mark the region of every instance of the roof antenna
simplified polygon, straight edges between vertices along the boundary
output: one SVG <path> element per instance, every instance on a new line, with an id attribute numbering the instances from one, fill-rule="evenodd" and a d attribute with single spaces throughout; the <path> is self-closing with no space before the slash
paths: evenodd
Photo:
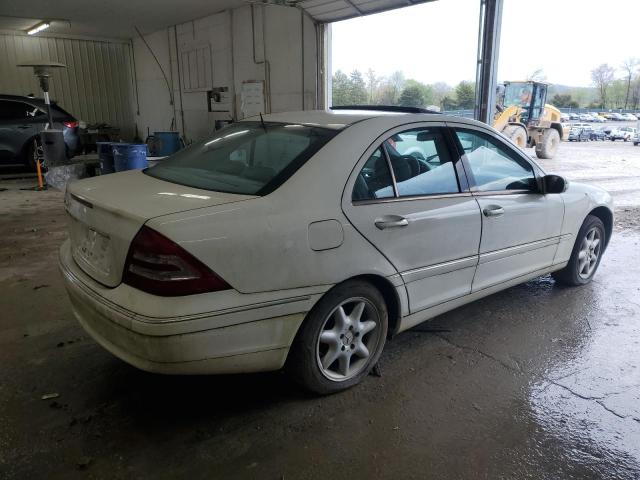
<path id="1" fill-rule="evenodd" d="M 262 112 L 259 112 L 260 120 L 261 120 L 261 124 L 266 134 L 267 131 L 266 126 L 263 119 Z"/>

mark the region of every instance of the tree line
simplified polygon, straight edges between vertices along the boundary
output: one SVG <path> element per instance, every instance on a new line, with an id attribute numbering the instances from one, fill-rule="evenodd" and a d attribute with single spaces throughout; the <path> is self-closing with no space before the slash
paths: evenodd
<path id="1" fill-rule="evenodd" d="M 397 71 L 388 76 L 378 76 L 374 70 L 370 69 L 364 74 L 358 70 L 353 70 L 349 75 L 338 69 L 332 76 L 332 105 L 337 106 L 360 105 L 364 104 L 421 107 L 425 108 L 436 106 L 442 110 L 473 109 L 475 94 L 475 82 L 462 81 L 453 87 L 443 82 L 427 84 L 414 79 L 406 79 L 402 71 Z"/>
<path id="2" fill-rule="evenodd" d="M 370 69 L 363 73 L 357 69 L 348 74 L 338 69 L 332 76 L 332 104 L 336 106 L 361 105 L 361 104 L 430 107 L 436 106 L 443 110 L 451 110 L 474 109 L 475 82 L 462 81 L 453 87 L 443 82 L 427 84 L 414 79 L 406 79 L 402 71 L 397 71 L 388 76 L 378 76 L 374 70 Z M 591 71 L 592 87 L 573 87 L 558 85 L 551 85 L 548 94 L 548 102 L 560 108 L 587 108 L 600 110 L 613 109 L 640 109 L 640 59 L 630 57 L 617 69 L 607 64 L 600 65 Z M 545 81 L 544 72 L 540 68 L 525 78 L 532 80 Z"/>
<path id="3" fill-rule="evenodd" d="M 596 90 L 597 97 L 592 106 L 604 109 L 611 108 L 633 109 L 636 110 L 640 105 L 640 60 L 636 58 L 628 58 L 622 63 L 618 69 L 606 63 L 600 65 L 591 71 L 591 76 L 593 84 Z M 622 76 L 617 77 L 617 71 L 622 72 Z"/>

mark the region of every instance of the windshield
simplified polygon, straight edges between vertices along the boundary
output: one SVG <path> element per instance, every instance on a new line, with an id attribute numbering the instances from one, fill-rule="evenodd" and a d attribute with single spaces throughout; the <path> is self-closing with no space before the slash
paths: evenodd
<path id="1" fill-rule="evenodd" d="M 522 107 L 527 107 L 530 105 L 532 97 L 533 89 L 532 85 L 527 83 L 511 83 L 505 86 L 504 101 L 504 106 L 506 107 L 514 105 Z"/>
<path id="2" fill-rule="evenodd" d="M 340 131 L 304 125 L 267 122 L 262 123 L 252 121 L 233 124 L 215 133 L 213 137 L 189 147 L 161 161 L 155 166 L 145 170 L 146 174 L 167 181 L 202 189 L 231 193 L 251 195 L 266 195 L 280 186 L 313 155 Z"/>

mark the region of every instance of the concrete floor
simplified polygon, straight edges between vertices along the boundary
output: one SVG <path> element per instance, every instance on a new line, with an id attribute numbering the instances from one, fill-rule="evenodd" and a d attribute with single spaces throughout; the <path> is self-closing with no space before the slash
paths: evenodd
<path id="1" fill-rule="evenodd" d="M 0 225 L 3 232 L 0 253 L 0 478 L 255 478 L 260 479 L 351 478 L 433 478 L 638 479 L 640 470 L 640 147 L 609 143 L 563 144 L 560 156 L 544 165 L 575 179 L 589 179 L 612 190 L 618 204 L 616 232 L 593 283 L 581 288 L 561 288 L 546 276 L 456 310 L 402 334 L 389 343 L 381 359 L 381 378 L 371 376 L 360 386 L 332 397 L 314 398 L 299 391 L 282 373 L 219 377 L 167 377 L 140 372 L 108 354 L 84 333 L 72 316 L 56 265 L 57 248 L 66 236 L 61 193 L 18 190 L 34 180 L 0 180 Z M 57 399 L 41 400 L 48 393 L 58 393 Z"/>

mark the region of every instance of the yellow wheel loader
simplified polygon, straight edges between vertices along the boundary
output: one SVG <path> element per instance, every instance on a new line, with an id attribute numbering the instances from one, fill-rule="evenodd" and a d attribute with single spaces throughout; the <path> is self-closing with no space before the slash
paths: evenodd
<path id="1" fill-rule="evenodd" d="M 493 123 L 493 127 L 500 131 L 520 147 L 535 147 L 535 151 L 538 158 L 547 159 L 553 158 L 561 141 L 567 137 L 568 132 L 560 121 L 561 112 L 555 107 L 546 103 L 548 84 L 534 81 L 525 81 L 521 82 L 504 82 L 504 92 L 498 95 L 498 103 Z"/>

